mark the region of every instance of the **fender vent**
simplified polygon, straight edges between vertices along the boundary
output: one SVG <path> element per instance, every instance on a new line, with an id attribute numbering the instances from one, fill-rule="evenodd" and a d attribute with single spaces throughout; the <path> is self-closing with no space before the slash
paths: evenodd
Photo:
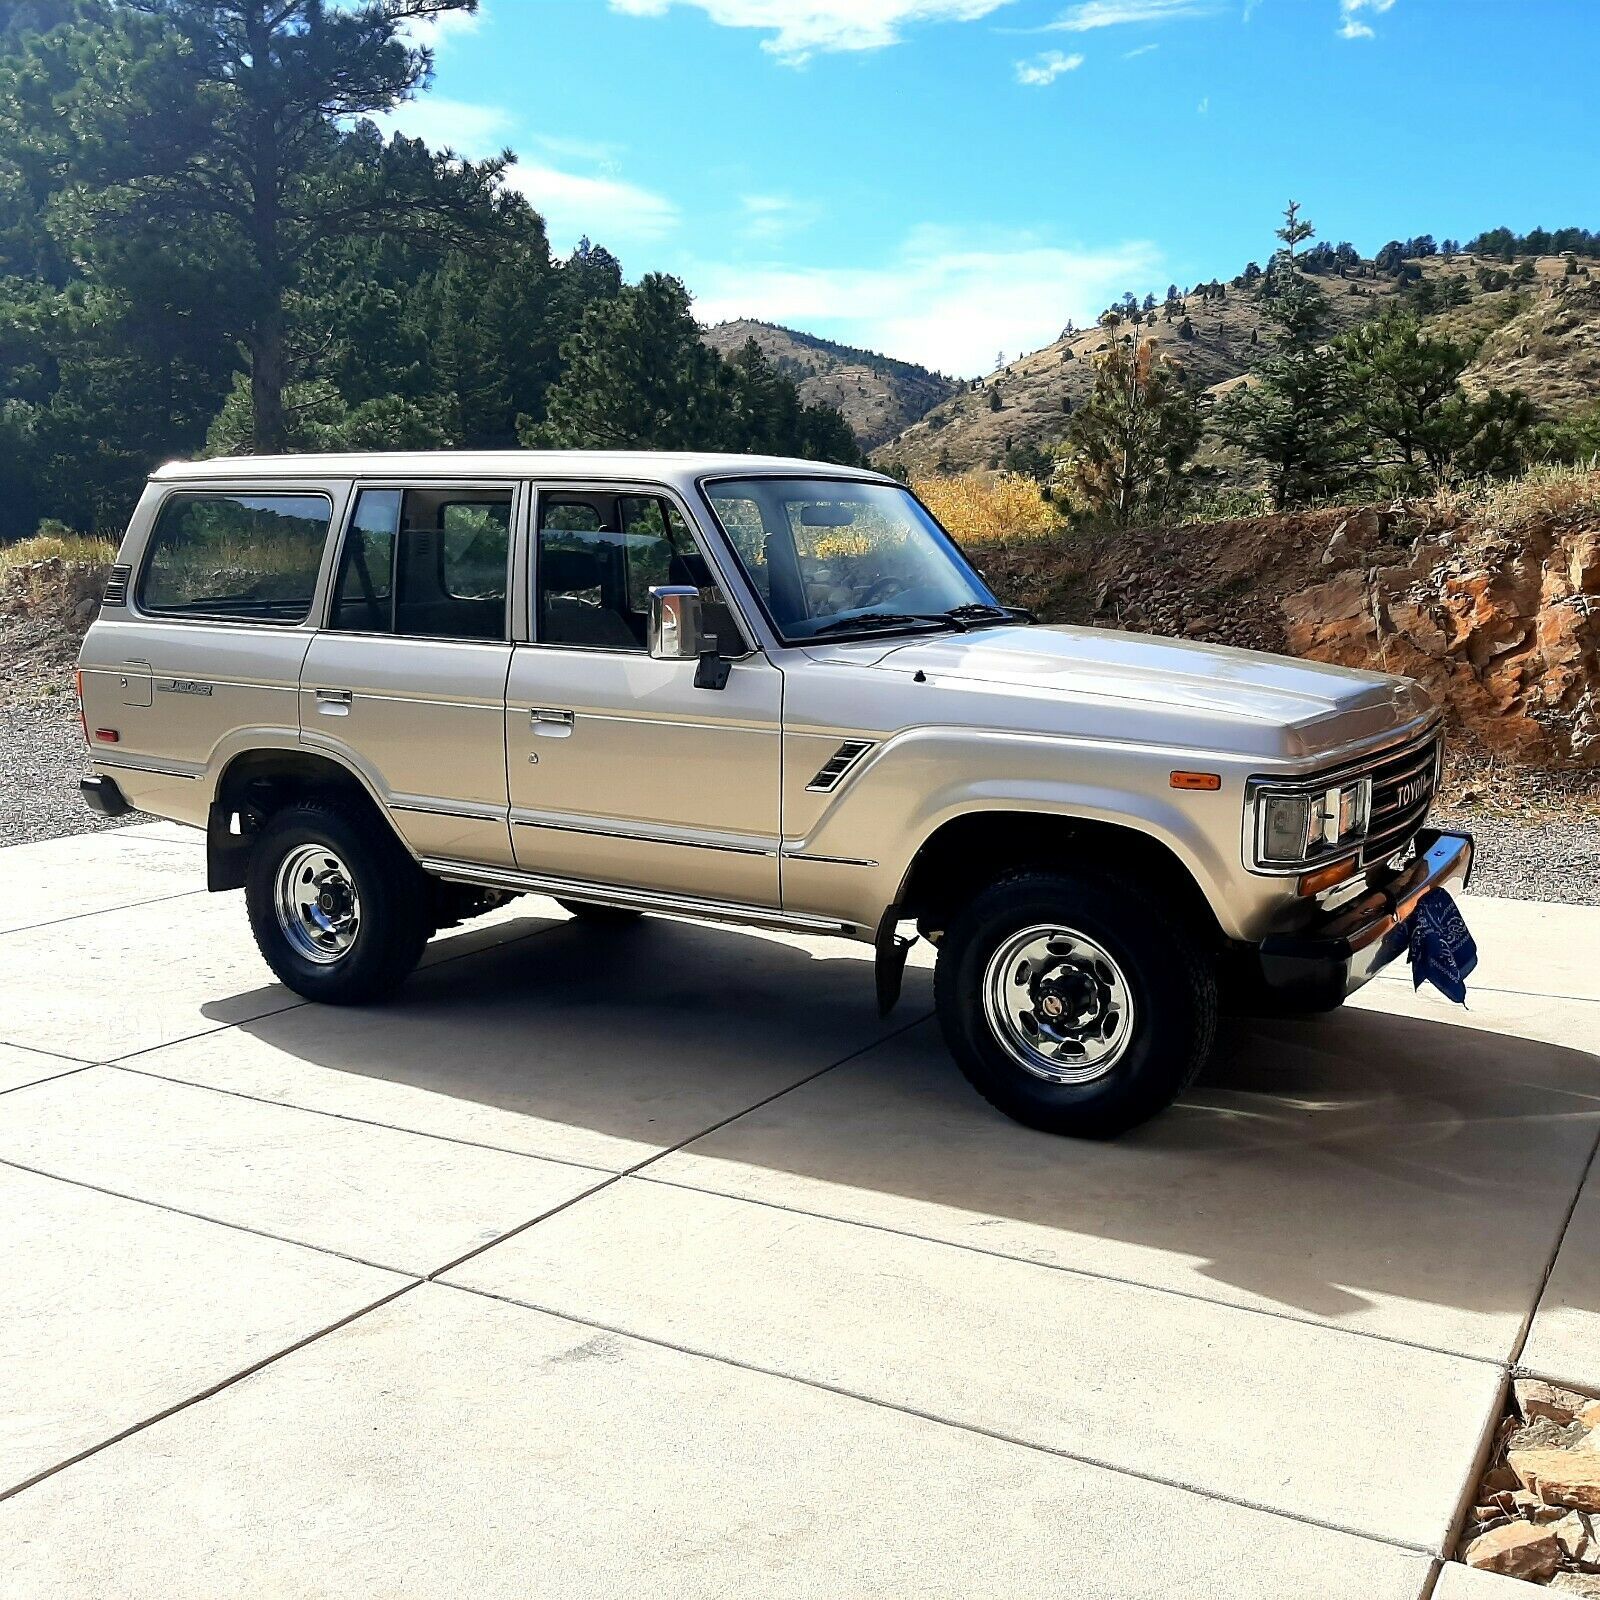
<path id="1" fill-rule="evenodd" d="M 807 785 L 808 792 L 827 792 L 833 790 L 847 773 L 872 746 L 870 741 L 848 740 L 843 742 Z"/>
<path id="2" fill-rule="evenodd" d="M 131 574 L 131 566 L 123 564 L 116 564 L 110 569 L 101 603 L 105 606 L 125 606 L 127 602 L 128 585 Z"/>

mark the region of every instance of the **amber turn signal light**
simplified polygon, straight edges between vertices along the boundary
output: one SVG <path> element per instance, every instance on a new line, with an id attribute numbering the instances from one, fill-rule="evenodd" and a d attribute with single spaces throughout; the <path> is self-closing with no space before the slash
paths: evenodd
<path id="1" fill-rule="evenodd" d="M 1301 896 L 1313 896 L 1346 881 L 1355 874 L 1357 865 L 1353 857 L 1300 876 L 1297 889 Z"/>
<path id="2" fill-rule="evenodd" d="M 1170 775 L 1170 787 L 1180 790 L 1213 792 L 1221 789 L 1221 779 L 1219 774 L 1194 771 L 1173 771 Z"/>

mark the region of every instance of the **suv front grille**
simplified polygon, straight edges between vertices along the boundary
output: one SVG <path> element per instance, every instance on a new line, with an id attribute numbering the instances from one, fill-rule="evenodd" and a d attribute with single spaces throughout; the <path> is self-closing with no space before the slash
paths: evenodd
<path id="1" fill-rule="evenodd" d="M 1426 819 L 1437 787 L 1441 737 L 1436 734 L 1385 759 L 1371 769 L 1373 784 L 1369 832 L 1363 851 L 1363 861 L 1370 866 L 1385 862 L 1405 848 Z"/>
<path id="2" fill-rule="evenodd" d="M 103 606 L 125 606 L 127 602 L 128 583 L 131 576 L 131 566 L 124 564 L 116 564 L 111 567 L 104 590 L 102 601 Z"/>

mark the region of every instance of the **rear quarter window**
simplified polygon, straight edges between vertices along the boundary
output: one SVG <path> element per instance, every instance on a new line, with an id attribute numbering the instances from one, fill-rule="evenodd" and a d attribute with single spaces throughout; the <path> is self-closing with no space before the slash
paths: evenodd
<path id="1" fill-rule="evenodd" d="M 297 625 L 309 616 L 332 513 L 331 500 L 320 494 L 218 494 L 185 492 L 172 495 L 162 506 L 146 552 L 138 592 L 140 609 L 153 614 Z"/>

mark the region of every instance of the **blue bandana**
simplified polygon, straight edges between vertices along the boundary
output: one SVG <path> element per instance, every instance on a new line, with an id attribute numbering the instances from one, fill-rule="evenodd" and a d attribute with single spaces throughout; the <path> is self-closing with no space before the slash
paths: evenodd
<path id="1" fill-rule="evenodd" d="M 1477 947 L 1452 897 L 1441 887 L 1429 892 L 1419 903 L 1410 920 L 1408 958 L 1411 964 L 1415 989 L 1427 980 L 1454 1002 L 1465 1003 L 1466 981 L 1478 964 Z"/>

